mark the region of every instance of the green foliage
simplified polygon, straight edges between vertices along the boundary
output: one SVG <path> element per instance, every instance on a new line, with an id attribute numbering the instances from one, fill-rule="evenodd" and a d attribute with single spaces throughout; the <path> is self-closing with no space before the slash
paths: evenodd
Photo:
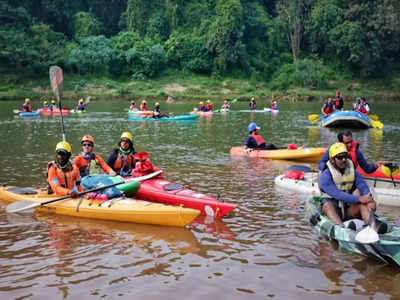
<path id="1" fill-rule="evenodd" d="M 91 36 L 96 36 L 100 34 L 101 32 L 102 25 L 101 24 L 92 14 L 85 12 L 79 11 L 81 12 L 77 12 L 74 16 L 74 36 L 75 40 L 79 40 L 79 39 Z"/>
<path id="2" fill-rule="evenodd" d="M 75 84 L 74 89 L 75 92 L 78 93 L 84 89 L 87 83 L 85 80 L 82 79 L 80 80 Z"/>
<path id="3" fill-rule="evenodd" d="M 127 9 L 125 13 L 125 20 L 128 31 L 133 31 L 138 32 L 141 36 L 145 36 L 148 19 L 148 14 L 150 10 L 150 6 L 151 2 L 147 0 L 127 0 Z"/>
<path id="4" fill-rule="evenodd" d="M 168 39 L 169 31 L 169 27 L 167 22 L 163 14 L 159 13 L 155 13 L 149 20 L 147 30 L 147 36 L 152 40 L 155 42 L 160 43 Z"/>

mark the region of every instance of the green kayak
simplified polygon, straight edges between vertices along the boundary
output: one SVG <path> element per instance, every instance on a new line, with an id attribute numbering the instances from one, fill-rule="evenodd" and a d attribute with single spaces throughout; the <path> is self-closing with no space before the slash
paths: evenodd
<path id="1" fill-rule="evenodd" d="M 331 240 L 336 240 L 340 246 L 350 252 L 364 255 L 385 263 L 391 263 L 400 266 L 400 228 L 389 224 L 377 216 L 376 217 L 379 230 L 378 231 L 379 240 L 371 243 L 361 242 L 356 238 L 358 233 L 366 229 L 366 227 L 363 227 L 357 230 L 343 227 L 333 223 L 327 216 L 322 214 L 320 207 L 320 196 L 314 196 L 306 202 L 305 213 L 306 217 L 311 223 L 319 234 L 326 237 Z"/>

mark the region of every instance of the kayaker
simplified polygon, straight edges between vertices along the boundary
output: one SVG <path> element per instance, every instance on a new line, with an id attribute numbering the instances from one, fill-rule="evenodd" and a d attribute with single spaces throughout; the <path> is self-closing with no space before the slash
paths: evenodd
<path id="1" fill-rule="evenodd" d="M 169 103 L 173 103 L 174 101 L 174 99 L 170 96 L 168 96 L 166 102 Z"/>
<path id="2" fill-rule="evenodd" d="M 133 146 L 133 135 L 129 132 L 123 132 L 120 138 L 120 142 L 118 144 L 119 148 L 114 149 L 109 156 L 106 162 L 116 173 L 122 176 L 126 176 L 131 175 L 132 170 L 135 168 L 135 164 L 134 155 L 136 152 Z"/>
<path id="3" fill-rule="evenodd" d="M 246 140 L 245 145 L 245 149 L 250 151 L 253 150 L 274 150 L 278 149 L 275 145 L 271 144 L 267 144 L 265 140 L 263 138 L 259 133 L 260 126 L 259 128 L 256 123 L 252 122 L 248 126 L 249 135 Z"/>
<path id="4" fill-rule="evenodd" d="M 322 212 L 327 215 L 330 220 L 335 223 L 343 226 L 343 221 L 350 219 L 357 218 L 361 219 L 366 223 L 368 223 L 371 210 L 376 211 L 376 204 L 372 197 L 368 186 L 359 172 L 355 170 L 354 165 L 350 158 L 345 144 L 341 143 L 335 143 L 329 149 L 329 160 L 327 163 L 327 167 L 322 173 L 319 180 L 319 186 L 321 190 L 321 202 Z"/>
<path id="5" fill-rule="evenodd" d="M 206 106 L 205 111 L 212 111 L 213 108 L 210 100 L 207 100 L 207 102 Z"/>
<path id="6" fill-rule="evenodd" d="M 43 103 L 43 107 L 44 109 L 48 109 L 49 107 L 49 105 L 47 101 L 45 100 Z"/>
<path id="7" fill-rule="evenodd" d="M 164 112 L 161 112 L 160 110 L 160 106 L 159 102 L 156 102 L 153 110 L 153 114 L 152 117 L 154 118 L 169 117 L 169 114 Z"/>
<path id="8" fill-rule="evenodd" d="M 377 161 L 374 163 L 368 163 L 359 149 L 359 143 L 353 140 L 352 133 L 349 129 L 341 132 L 337 136 L 339 142 L 345 144 L 348 152 L 349 152 L 350 158 L 353 162 L 356 168 L 359 166 L 366 173 L 373 173 L 377 169 L 387 162 L 385 161 Z M 323 171 L 326 167 L 326 165 L 329 159 L 329 150 L 327 150 L 322 157 L 318 163 L 318 170 Z"/>
<path id="9" fill-rule="evenodd" d="M 147 111 L 148 109 L 147 105 L 147 101 L 146 100 L 142 100 L 140 107 L 140 110 L 143 111 Z"/>
<path id="10" fill-rule="evenodd" d="M 321 110 L 322 113 L 324 117 L 326 117 L 330 115 L 334 110 L 334 106 L 332 102 L 332 98 L 329 97 L 322 107 Z"/>
<path id="11" fill-rule="evenodd" d="M 86 106 L 86 104 L 82 98 L 81 98 L 78 103 L 77 107 L 76 108 L 77 110 L 84 111 Z"/>
<path id="12" fill-rule="evenodd" d="M 370 112 L 370 107 L 368 103 L 367 103 L 365 98 L 363 97 L 361 97 L 360 100 L 360 106 L 359 111 L 365 115 L 368 115 Z"/>
<path id="13" fill-rule="evenodd" d="M 134 100 L 132 100 L 130 104 L 129 110 L 137 110 L 137 107 Z"/>
<path id="14" fill-rule="evenodd" d="M 276 100 L 275 99 L 272 103 L 271 108 L 271 110 L 279 110 L 278 105 Z"/>
<path id="15" fill-rule="evenodd" d="M 30 103 L 30 99 L 28 98 L 26 98 L 24 103 L 22 107 L 22 111 L 25 112 L 32 112 L 32 108 Z"/>
<path id="16" fill-rule="evenodd" d="M 81 138 L 82 151 L 79 155 L 75 157 L 74 162 L 78 168 L 80 173 L 80 177 L 83 178 L 84 176 L 105 173 L 111 175 L 116 175 L 116 173 L 109 165 L 104 162 L 103 158 L 99 155 L 94 153 L 93 151 L 95 143 L 94 138 L 90 135 L 86 135 Z"/>
<path id="17" fill-rule="evenodd" d="M 252 97 L 249 104 L 249 109 L 251 110 L 255 110 L 256 108 L 256 102 L 254 97 Z"/>
<path id="18" fill-rule="evenodd" d="M 80 191 L 84 190 L 79 186 L 80 182 L 79 170 L 70 160 L 72 149 L 69 143 L 65 141 L 60 141 L 56 146 L 56 160 L 52 161 L 47 164 L 47 173 L 48 193 L 51 194 L 61 195 L 62 196 L 69 195 L 74 198 L 78 196 L 78 190 Z"/>
<path id="19" fill-rule="evenodd" d="M 203 112 L 207 111 L 206 110 L 206 106 L 205 108 L 204 102 L 200 101 L 199 104 L 200 105 L 198 109 L 198 111 Z"/>
<path id="20" fill-rule="evenodd" d="M 352 110 L 355 111 L 360 111 L 361 105 L 361 98 L 358 98 L 354 104 L 353 103 L 353 107 Z"/>
<path id="21" fill-rule="evenodd" d="M 55 100 L 52 100 L 50 106 L 49 104 L 49 108 L 52 112 L 53 110 L 56 105 L 56 104 Z"/>
<path id="22" fill-rule="evenodd" d="M 336 95 L 334 103 L 334 106 L 335 110 L 339 111 L 343 111 L 344 109 L 344 104 L 343 97 L 341 95 L 340 91 L 336 91 Z"/>
<path id="23" fill-rule="evenodd" d="M 228 110 L 230 109 L 230 105 L 227 100 L 224 100 L 224 104 L 222 105 L 221 109 Z"/>

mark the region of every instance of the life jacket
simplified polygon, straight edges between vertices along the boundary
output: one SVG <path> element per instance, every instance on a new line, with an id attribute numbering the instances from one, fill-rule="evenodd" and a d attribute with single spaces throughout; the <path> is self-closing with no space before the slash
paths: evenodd
<path id="1" fill-rule="evenodd" d="M 87 165 L 81 166 L 79 169 L 80 174 L 81 178 L 82 178 L 90 174 L 90 175 L 101 174 L 102 169 L 98 161 L 97 156 L 94 152 L 90 153 L 90 158 L 83 157 L 82 155 L 81 155 L 87 163 Z"/>
<path id="2" fill-rule="evenodd" d="M 160 109 L 161 108 L 157 107 L 153 109 L 153 117 L 159 117 L 161 113 L 160 110 Z"/>
<path id="3" fill-rule="evenodd" d="M 338 107 L 340 107 L 340 99 L 337 99 L 335 102 L 335 106 Z"/>
<path id="4" fill-rule="evenodd" d="M 148 110 L 147 106 L 148 105 L 144 103 L 140 105 L 140 110 L 143 111 L 147 111 Z"/>
<path id="5" fill-rule="evenodd" d="M 54 192 L 51 187 L 49 182 L 48 181 L 47 182 L 49 169 L 52 167 L 56 170 L 56 175 L 61 187 L 68 189 L 73 189 L 74 187 L 74 182 L 75 184 L 74 178 L 76 178 L 78 170 L 76 167 L 74 168 L 71 162 L 66 163 L 68 164 L 66 168 L 62 169 L 61 168 L 56 162 L 57 161 L 52 161 L 47 163 L 47 172 L 46 177 L 48 194 L 53 194 Z M 76 182 L 76 186 L 80 184 L 80 182 Z"/>
<path id="6" fill-rule="evenodd" d="M 356 150 L 358 149 L 359 145 L 359 143 L 353 140 L 352 143 L 349 153 L 351 157 L 351 159 L 355 167 L 357 168 L 359 164 L 357 159 Z"/>
<path id="7" fill-rule="evenodd" d="M 329 114 L 333 112 L 333 108 L 332 105 L 328 104 L 326 104 L 325 103 L 324 108 L 323 110 L 325 114 Z"/>
<path id="8" fill-rule="evenodd" d="M 205 110 L 206 108 L 204 104 L 203 103 L 201 106 L 200 104 L 199 111 L 207 111 Z"/>
<path id="9" fill-rule="evenodd" d="M 222 109 L 230 109 L 230 105 L 228 104 L 223 104 Z"/>
<path id="10" fill-rule="evenodd" d="M 118 148 L 114 151 L 118 151 L 118 155 L 116 159 L 112 168 L 114 169 L 116 173 L 122 176 L 126 176 L 130 175 L 135 166 L 134 161 L 134 156 L 131 152 L 127 155 L 126 155 L 120 152 Z"/>
<path id="11" fill-rule="evenodd" d="M 263 145 L 261 144 L 266 144 L 266 142 L 261 135 L 252 135 L 252 136 L 256 141 L 258 146 Z"/>
<path id="12" fill-rule="evenodd" d="M 278 110 L 278 105 L 276 104 L 272 104 L 271 107 L 272 110 Z"/>
<path id="13" fill-rule="evenodd" d="M 85 109 L 85 105 L 87 104 L 83 103 L 78 103 L 77 109 L 80 110 L 84 110 Z"/>
<path id="14" fill-rule="evenodd" d="M 32 112 L 32 109 L 30 103 L 26 103 L 24 104 L 23 105 L 23 111 L 26 112 Z"/>
<path id="15" fill-rule="evenodd" d="M 133 170 L 132 174 L 134 177 L 138 177 L 146 175 L 155 172 L 155 171 L 161 169 L 153 166 L 146 152 L 139 152 L 134 155 L 135 162 L 136 161 L 135 165 L 135 169 Z"/>
<path id="16" fill-rule="evenodd" d="M 367 114 L 368 112 L 365 106 L 366 105 L 361 105 L 359 109 L 360 112 L 364 114 Z"/>
<path id="17" fill-rule="evenodd" d="M 206 107 L 206 111 L 211 111 L 212 109 L 212 105 L 211 104 L 207 104 Z"/>
<path id="18" fill-rule="evenodd" d="M 249 105 L 250 109 L 256 109 L 256 105 L 255 101 L 251 101 Z"/>
<path id="19" fill-rule="evenodd" d="M 346 165 L 345 170 L 343 174 L 335 167 L 333 165 L 330 160 L 327 162 L 327 166 L 332 176 L 334 182 L 338 189 L 345 192 L 350 193 L 352 193 L 354 190 L 355 174 L 355 170 L 353 162 L 349 159 L 346 160 Z M 325 193 L 322 193 L 321 198 L 332 198 L 332 197 Z"/>
<path id="20" fill-rule="evenodd" d="M 137 109 L 136 104 L 131 104 L 129 109 L 132 110 Z"/>

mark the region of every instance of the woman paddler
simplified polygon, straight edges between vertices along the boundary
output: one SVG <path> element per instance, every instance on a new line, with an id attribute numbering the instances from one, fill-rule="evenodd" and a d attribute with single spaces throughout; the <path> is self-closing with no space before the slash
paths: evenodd
<path id="1" fill-rule="evenodd" d="M 114 149 L 109 156 L 106 162 L 116 173 L 122 176 L 130 176 L 132 171 L 135 167 L 135 162 L 134 155 L 136 152 L 133 146 L 133 135 L 129 132 L 123 132 L 120 138 L 120 142 L 118 144 L 119 148 Z"/>

